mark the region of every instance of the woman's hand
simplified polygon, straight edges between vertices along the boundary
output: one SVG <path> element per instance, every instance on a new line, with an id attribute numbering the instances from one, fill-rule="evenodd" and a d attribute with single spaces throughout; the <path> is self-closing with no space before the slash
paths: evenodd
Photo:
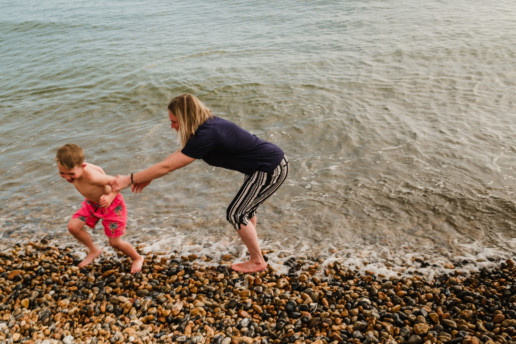
<path id="1" fill-rule="evenodd" d="M 137 183 L 133 184 L 132 187 L 132 192 L 138 193 L 142 192 L 143 189 L 151 183 L 150 180 L 149 182 Z"/>

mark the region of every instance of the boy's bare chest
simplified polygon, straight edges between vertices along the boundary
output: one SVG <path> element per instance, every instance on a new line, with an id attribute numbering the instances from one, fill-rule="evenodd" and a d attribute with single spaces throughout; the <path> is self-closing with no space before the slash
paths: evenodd
<path id="1" fill-rule="evenodd" d="M 100 186 L 92 184 L 87 182 L 81 181 L 76 181 L 75 186 L 78 191 L 86 198 L 91 201 L 98 203 L 100 200 L 100 198 L 105 191 L 105 186 Z"/>

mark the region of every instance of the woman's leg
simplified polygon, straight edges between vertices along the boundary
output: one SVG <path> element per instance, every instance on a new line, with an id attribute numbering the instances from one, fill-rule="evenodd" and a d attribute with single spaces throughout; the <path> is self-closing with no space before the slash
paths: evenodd
<path id="1" fill-rule="evenodd" d="M 232 268 L 237 271 L 246 272 L 257 272 L 265 269 L 267 265 L 260 249 L 256 229 L 257 222 L 256 213 L 256 209 L 278 189 L 287 177 L 288 173 L 288 160 L 285 158 L 276 169 L 273 174 L 258 171 L 253 174 L 246 177 L 244 183 L 235 197 L 229 206 L 226 213 L 228 221 L 233 224 L 249 252 L 250 258 L 248 262 L 233 264 Z"/>
<path id="2" fill-rule="evenodd" d="M 267 266 L 267 264 L 261 252 L 259 245 L 258 238 L 256 230 L 256 217 L 253 217 L 248 223 L 247 225 L 240 225 L 240 229 L 237 231 L 241 239 L 247 247 L 250 257 L 249 261 L 242 263 L 236 263 L 232 265 L 232 270 L 248 273 L 252 272 L 256 272 L 264 270 Z"/>

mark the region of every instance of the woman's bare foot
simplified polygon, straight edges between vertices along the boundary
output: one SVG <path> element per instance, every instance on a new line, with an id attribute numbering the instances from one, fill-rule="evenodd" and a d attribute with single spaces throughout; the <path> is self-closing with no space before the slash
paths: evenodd
<path id="1" fill-rule="evenodd" d="M 132 266 L 131 269 L 131 273 L 133 274 L 141 271 L 144 260 L 145 259 L 141 256 L 137 259 L 133 260 Z"/>
<path id="2" fill-rule="evenodd" d="M 81 268 L 86 266 L 93 262 L 93 260 L 99 256 L 102 252 L 102 249 L 98 248 L 97 247 L 94 251 L 90 251 L 87 256 L 82 262 L 78 264 L 78 268 L 79 266 Z"/>
<path id="3" fill-rule="evenodd" d="M 249 261 L 248 262 L 232 264 L 231 268 L 236 271 L 240 272 L 249 273 L 262 271 L 266 269 L 267 268 L 267 264 L 265 261 L 257 263 Z"/>

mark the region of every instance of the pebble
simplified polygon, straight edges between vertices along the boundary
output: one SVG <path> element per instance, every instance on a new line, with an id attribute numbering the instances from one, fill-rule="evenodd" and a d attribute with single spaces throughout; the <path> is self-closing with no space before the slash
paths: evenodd
<path id="1" fill-rule="evenodd" d="M 202 267 L 199 261 L 211 261 L 207 258 L 195 256 L 163 258 L 156 255 L 147 255 L 142 272 L 134 275 L 129 274 L 130 262 L 116 256 L 103 256 L 85 269 L 74 266 L 79 260 L 70 248 L 59 248 L 42 241 L 15 246 L 11 251 L 0 252 L 0 342 L 49 344 L 58 343 L 139 343 L 237 344 L 244 343 L 279 344 L 288 343 L 425 343 L 510 343 L 516 341 L 516 309 L 515 263 L 511 260 L 501 262 L 498 266 L 466 275 L 454 271 L 452 266 L 447 267 L 450 271 L 429 281 L 416 277 L 384 278 L 369 271 L 362 275 L 335 262 L 323 267 L 318 260 L 289 259 L 286 263 L 290 267 L 288 275 L 279 274 L 272 268 L 253 274 L 238 274 L 226 266 L 234 257 L 227 256 L 216 266 Z"/>

